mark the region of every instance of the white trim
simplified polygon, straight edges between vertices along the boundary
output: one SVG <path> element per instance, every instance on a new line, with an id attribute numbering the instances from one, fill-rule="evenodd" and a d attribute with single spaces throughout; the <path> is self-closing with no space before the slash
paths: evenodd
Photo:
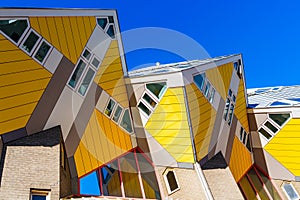
<path id="1" fill-rule="evenodd" d="M 180 191 L 180 187 L 177 176 L 174 169 L 171 169 L 169 168 L 164 171 L 163 176 L 167 190 L 169 195 L 170 195 L 178 191 L 179 189 Z M 178 187 L 176 189 L 171 191 L 171 190 L 168 179 L 167 178 L 167 174 L 171 171 L 172 171 L 174 175 L 175 179 L 176 182 Z"/>
<path id="2" fill-rule="evenodd" d="M 0 32 L 3 36 L 9 40 L 14 44 L 18 46 L 19 46 L 22 41 L 30 28 L 30 23 L 28 19 L 29 18 L 18 18 L 8 17 L 6 18 L 0 18 L 0 20 L 8 20 L 12 19 L 19 20 L 26 20 L 28 25 L 26 29 L 24 31 L 20 37 L 18 42 L 17 43 L 14 41 L 9 37 L 2 31 L 0 29 Z M 3 10 L 1 8 L 0 10 L 1 10 L 0 14 L 1 12 L 0 17 L 3 13 L 2 14 Z M 6 10 L 5 8 L 4 10 Z"/>
<path id="3" fill-rule="evenodd" d="M 114 111 L 115 107 L 117 103 L 116 100 L 115 100 L 111 97 L 110 97 L 107 102 L 107 103 L 103 112 L 105 116 L 109 118 L 110 120 L 111 118 L 111 117 Z M 107 106 L 110 104 L 108 103 L 112 100 L 114 103 L 113 107 L 110 114 L 111 115 L 109 115 L 105 113 L 107 109 Z"/>
<path id="4" fill-rule="evenodd" d="M 26 35 L 25 35 L 23 40 L 22 41 L 19 46 L 20 49 L 24 51 L 27 55 L 32 56 L 33 52 L 35 52 L 37 47 L 39 44 L 42 38 L 43 37 L 34 30 L 35 29 L 30 28 L 30 31 L 29 29 Z M 38 38 L 38 39 L 32 48 L 30 52 L 26 51 L 22 46 L 25 42 L 31 33 L 32 32 L 39 37 Z"/>
<path id="5" fill-rule="evenodd" d="M 204 175 L 200 167 L 199 163 L 196 162 L 194 165 L 196 172 L 205 192 L 205 197 L 206 195 L 207 200 L 214 200 L 214 199 L 208 185 Z"/>
<path id="6" fill-rule="evenodd" d="M 50 200 L 50 196 L 51 192 L 50 191 L 46 191 L 45 189 L 45 191 L 41 190 L 31 190 L 30 193 L 30 200 L 34 199 L 31 197 L 34 195 L 45 196 L 46 198 L 46 200 Z"/>

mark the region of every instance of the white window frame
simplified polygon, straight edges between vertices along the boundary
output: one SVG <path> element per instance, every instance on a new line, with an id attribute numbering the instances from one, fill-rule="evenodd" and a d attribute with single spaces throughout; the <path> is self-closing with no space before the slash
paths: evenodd
<path id="1" fill-rule="evenodd" d="M 167 169 L 163 174 L 164 181 L 169 195 L 170 195 L 178 191 L 179 189 L 180 191 L 180 187 L 178 179 L 174 169 Z M 174 175 L 178 188 L 172 191 L 171 190 L 168 179 L 167 178 L 167 174 L 171 171 L 172 171 Z"/>
<path id="2" fill-rule="evenodd" d="M 300 197 L 297 191 L 291 182 L 284 182 L 281 186 L 281 187 L 285 194 L 288 199 L 289 200 L 296 200 L 300 198 Z M 289 184 L 290 185 L 297 196 L 297 199 L 290 199 L 290 198 L 287 192 L 284 187 L 284 184 Z"/>
<path id="3" fill-rule="evenodd" d="M 165 81 L 159 81 L 155 82 L 150 82 L 145 84 L 144 83 L 144 88 L 148 93 L 149 96 L 153 97 L 156 102 L 159 103 L 161 99 L 165 94 L 168 88 L 167 86 L 167 82 Z M 161 98 L 156 97 L 147 87 L 147 84 L 148 84 L 163 83 L 161 82 L 165 83 L 165 88 L 161 96 Z"/>
<path id="4" fill-rule="evenodd" d="M 85 47 L 82 52 L 81 54 L 81 58 L 85 60 L 87 64 L 88 63 L 90 62 L 93 55 L 92 51 L 86 47 Z M 86 50 L 90 53 L 90 59 L 88 59 L 83 55 Z"/>
<path id="5" fill-rule="evenodd" d="M 117 100 L 115 100 L 111 97 L 110 97 L 107 102 L 103 112 L 104 112 L 104 115 L 110 119 L 111 119 L 111 117 L 113 114 L 116 108 L 116 105 L 119 104 L 115 101 Z M 111 100 L 115 103 L 111 112 L 111 114 L 109 117 L 105 112 L 110 101 Z"/>
<path id="6" fill-rule="evenodd" d="M 34 29 L 30 28 L 30 30 L 28 30 L 26 35 L 25 35 L 23 40 L 22 41 L 19 46 L 20 49 L 24 51 L 27 55 L 32 56 L 33 54 L 33 52 L 35 52 L 37 47 L 40 43 L 41 39 L 42 41 L 42 36 L 35 31 Z M 31 32 L 32 32 L 38 36 L 39 38 L 35 44 L 34 45 L 31 51 L 29 52 L 28 52 L 23 48 L 22 47 L 22 46 L 25 42 L 29 36 Z"/>
<path id="7" fill-rule="evenodd" d="M 110 23 L 108 17 L 109 16 L 97 16 L 96 19 L 96 23 L 99 28 L 106 33 L 105 29 L 107 29 L 107 28 Z M 97 19 L 99 18 L 106 18 L 107 19 L 107 23 L 105 27 L 104 28 L 103 30 L 102 27 L 98 24 Z"/>
<path id="8" fill-rule="evenodd" d="M 233 118 L 235 108 L 236 100 L 236 96 L 230 88 L 229 88 L 227 96 L 225 103 L 225 107 L 223 113 L 223 119 L 226 123 L 228 126 L 232 126 L 231 125 Z M 229 99 L 229 104 L 228 111 L 225 117 L 225 112 L 226 104 Z M 233 106 L 232 115 L 231 119 L 230 117 L 230 111 L 232 106 Z M 231 90 L 231 95 L 229 94 L 230 92 Z M 235 102 L 234 100 L 235 98 Z"/>
<path id="9" fill-rule="evenodd" d="M 24 38 L 31 26 L 29 21 L 28 18 L 1 18 L 1 20 L 26 20 L 28 24 L 27 28 L 25 29 L 23 33 L 20 37 L 19 41 L 17 43 L 14 41 L 3 32 L 0 29 L 0 32 L 3 36 L 9 40 L 14 44 L 18 46 L 19 46 L 21 42 L 22 42 Z"/>
<path id="10" fill-rule="evenodd" d="M 108 37 L 112 39 L 110 40 L 116 40 L 116 33 L 117 35 L 116 30 L 114 23 L 110 23 L 108 17 L 107 20 L 108 18 L 108 23 L 105 28 L 104 30 L 105 34 L 107 34 Z M 109 35 L 108 34 L 107 32 L 110 25 L 112 25 L 114 30 L 114 38 Z"/>
<path id="11" fill-rule="evenodd" d="M 85 59 L 79 58 L 69 78 L 67 82 L 67 86 L 70 88 L 72 89 L 70 90 L 77 91 L 78 88 L 80 84 L 84 74 L 86 73 L 84 72 L 88 69 L 86 68 L 89 68 L 88 63 L 84 60 Z M 78 80 L 77 85 L 75 85 L 74 89 L 73 87 L 69 85 L 69 83 L 77 67 L 81 60 L 83 62 L 86 64 L 84 71 L 83 69 L 83 72 Z"/>
<path id="12" fill-rule="evenodd" d="M 213 85 L 207 78 L 206 74 L 204 73 L 193 74 L 193 82 L 202 94 L 209 102 L 209 103 L 213 104 L 215 96 L 216 90 Z M 203 75 L 204 79 L 203 80 L 203 84 L 202 88 L 203 89 L 199 88 L 194 79 L 194 76 L 198 76 L 196 75 Z M 205 94 L 206 89 L 207 85 L 208 83 L 210 86 L 209 91 L 208 89 L 207 94 Z M 212 91 L 214 91 L 213 93 L 213 97 L 212 95 Z"/>
<path id="13" fill-rule="evenodd" d="M 116 103 L 116 105 L 113 110 L 111 117 L 110 117 L 113 122 L 119 125 L 120 123 L 121 117 L 122 117 L 125 110 L 119 103 Z M 121 109 L 121 112 L 119 117 L 117 121 L 113 121 L 115 120 L 113 118 L 118 107 L 122 108 Z"/>
<path id="14" fill-rule="evenodd" d="M 97 71 L 95 72 L 97 72 L 102 62 L 102 60 L 98 58 L 95 54 L 92 54 L 92 56 L 90 62 L 89 62 L 91 67 Z M 99 64 L 96 68 L 92 63 L 94 59 L 95 57 L 99 62 Z"/>
<path id="15" fill-rule="evenodd" d="M 83 73 L 82 77 L 80 78 L 78 86 L 76 91 L 80 96 L 85 97 L 92 84 L 93 81 L 96 75 L 97 71 L 94 70 L 96 69 L 89 67 L 89 66 L 88 64 L 84 72 Z M 82 95 L 79 91 L 80 86 L 86 75 L 89 70 L 90 69 L 94 71 L 94 74 L 90 82 L 89 83 L 89 84 L 84 95 Z"/>
<path id="16" fill-rule="evenodd" d="M 121 127 L 121 129 L 130 134 L 130 136 L 133 132 L 134 134 L 134 126 L 133 121 L 131 117 L 131 113 L 129 108 L 124 108 L 120 116 L 119 121 L 119 127 Z M 129 114 L 129 117 L 132 129 L 132 132 L 127 131 L 126 129 L 122 127 L 121 123 L 122 120 L 126 110 L 128 110 Z"/>
<path id="17" fill-rule="evenodd" d="M 45 63 L 49 56 L 52 51 L 53 47 L 53 45 L 52 45 L 47 41 L 43 38 L 39 41 L 39 43 L 36 48 L 34 52 L 33 50 L 32 57 L 33 59 L 42 65 Z M 50 48 L 44 58 L 42 62 L 41 62 L 35 58 L 35 56 L 41 46 L 43 42 L 47 43 L 50 47 Z"/>

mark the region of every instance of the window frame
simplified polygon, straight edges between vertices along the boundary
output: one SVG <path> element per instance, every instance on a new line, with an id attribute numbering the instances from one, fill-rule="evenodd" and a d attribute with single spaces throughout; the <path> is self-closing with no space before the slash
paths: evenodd
<path id="1" fill-rule="evenodd" d="M 144 89 L 145 91 L 143 92 L 147 91 L 149 96 L 153 98 L 155 98 L 153 99 L 157 101 L 155 102 L 159 102 L 165 94 L 168 88 L 167 85 L 167 81 L 156 81 L 158 82 L 154 82 L 146 83 L 144 85 Z M 162 93 L 161 92 L 161 96 L 160 98 L 155 96 L 155 95 L 151 90 L 147 88 L 147 85 L 152 84 L 158 84 L 160 83 L 165 83 L 165 86 Z"/>
<path id="2" fill-rule="evenodd" d="M 166 169 L 163 174 L 164 181 L 168 192 L 168 195 L 170 195 L 178 191 L 179 189 L 180 191 L 180 187 L 177 175 L 176 174 L 174 169 Z M 174 190 L 171 191 L 170 185 L 168 180 L 167 175 L 169 172 L 173 172 L 175 179 L 176 182 L 178 187 Z"/>
<path id="3" fill-rule="evenodd" d="M 110 120 L 111 118 L 111 116 L 113 115 L 115 108 L 116 110 L 116 105 L 119 104 L 115 101 L 117 100 L 115 100 L 111 97 L 110 97 L 107 102 L 105 108 L 103 112 L 107 118 L 108 117 Z M 114 103 L 113 107 L 111 111 L 111 114 L 110 115 L 106 114 L 106 112 L 107 106 L 108 106 L 110 101 L 113 101 Z"/>
<path id="4" fill-rule="evenodd" d="M 227 96 L 225 103 L 224 111 L 223 112 L 223 119 L 229 127 L 230 125 L 231 127 L 232 119 L 233 121 L 234 112 L 236 101 L 236 96 L 230 88 L 229 88 Z M 227 107 L 227 103 L 229 103 L 228 106 L 228 110 Z"/>
<path id="5" fill-rule="evenodd" d="M 138 102 L 136 107 L 141 111 L 143 111 L 139 113 L 142 113 L 145 117 L 150 118 L 150 117 L 152 114 L 154 110 L 155 110 L 159 103 L 159 99 L 149 90 L 148 89 L 145 83 L 144 87 L 145 89 L 141 96 L 140 100 Z M 143 98 L 145 95 L 146 94 L 156 103 L 154 107 L 153 107 Z M 149 111 L 150 111 L 149 115 L 139 107 L 140 102 L 141 104 L 142 102 Z M 163 96 L 166 91 L 167 90 L 165 90 L 162 96 Z"/>
<path id="6" fill-rule="evenodd" d="M 130 134 L 134 133 L 134 129 L 133 122 L 131 115 L 131 113 L 129 108 L 124 108 L 123 111 L 120 116 L 119 123 L 119 127 L 125 131 Z M 125 113 L 127 109 L 129 114 L 129 118 L 131 125 L 132 131 L 130 132 L 124 128 L 121 124 L 121 123 L 123 119 L 124 113 L 125 115 Z"/>
<path id="7" fill-rule="evenodd" d="M 51 190 L 43 189 L 31 189 L 30 192 L 30 200 L 33 200 L 33 196 L 35 195 L 44 196 L 46 197 L 46 200 L 50 200 Z"/>
<path id="8" fill-rule="evenodd" d="M 123 115 L 125 109 L 118 103 L 117 102 L 117 106 L 115 107 L 111 116 L 112 121 L 119 125 L 120 123 L 120 121 Z M 121 109 L 121 112 L 117 121 L 114 120 L 114 116 L 118 107 L 122 108 Z"/>
<path id="9" fill-rule="evenodd" d="M 14 44 L 18 46 L 20 45 L 28 31 L 31 27 L 30 22 L 28 18 L 11 18 L 7 17 L 9 18 L 1 18 L 0 20 L 26 20 L 28 25 L 26 29 L 24 31 L 20 37 L 19 41 L 17 42 L 16 42 L 9 37 L 1 30 L 0 31 L 0 32 L 3 36 L 9 40 Z"/>
<path id="10" fill-rule="evenodd" d="M 205 73 L 197 73 L 199 74 L 194 74 L 193 77 L 193 82 L 196 86 L 201 92 L 204 97 L 209 101 L 209 103 L 213 104 L 215 96 L 216 90 L 212 83 L 208 80 Z M 194 77 L 200 75 L 204 76 L 203 77 L 203 81 L 202 90 L 195 81 L 195 78 Z M 209 88 L 207 91 L 207 87 L 209 84 Z"/>
<path id="11" fill-rule="evenodd" d="M 296 200 L 296 199 L 291 199 L 290 196 L 289 196 L 287 191 L 285 190 L 284 185 L 286 184 L 290 185 L 293 190 L 293 192 L 297 195 L 297 199 L 298 199 L 300 198 L 300 196 L 298 192 L 295 188 L 291 182 L 283 182 L 281 186 L 281 187 L 284 192 L 284 193 L 288 199 L 289 200 Z"/>
<path id="12" fill-rule="evenodd" d="M 91 86 L 94 79 L 96 75 L 97 71 L 94 71 L 96 70 L 92 68 L 87 65 L 87 67 L 83 74 L 84 74 L 79 82 L 80 82 L 76 91 L 80 96 L 85 97 L 88 91 Z M 81 84 L 82 86 L 83 81 L 85 78 L 89 70 L 90 68 L 94 73 L 89 83 L 87 88 L 86 89 L 84 94 L 81 94 L 79 91 Z"/>
<path id="13" fill-rule="evenodd" d="M 52 45 L 44 38 L 42 38 L 39 42 L 38 46 L 36 47 L 35 52 L 34 50 L 31 57 L 36 61 L 42 65 L 44 65 L 44 64 L 52 51 L 53 47 L 53 45 Z M 47 53 L 43 59 L 43 61 L 41 62 L 36 58 L 35 57 L 35 56 L 39 50 L 39 49 L 43 43 L 44 41 L 48 46 L 49 44 L 50 48 Z"/>
<path id="14" fill-rule="evenodd" d="M 23 39 L 22 38 L 22 42 L 19 44 L 19 48 L 24 51 L 27 55 L 32 56 L 34 52 L 35 52 L 37 47 L 39 46 L 41 41 L 43 37 L 33 29 L 31 27 L 27 32 Z M 22 49 L 22 46 L 25 42 L 31 33 L 32 32 L 38 36 L 39 37 L 37 41 L 34 45 L 31 51 L 30 52 L 26 51 L 23 47 Z"/>
<path id="15" fill-rule="evenodd" d="M 88 64 L 84 59 L 80 58 L 79 58 L 69 78 L 67 82 L 67 84 L 70 88 L 76 92 L 79 86 L 77 86 L 81 84 L 81 79 L 82 79 L 84 74 L 85 74 L 86 69 L 89 68 L 88 65 Z M 81 60 L 85 65 L 85 66 L 81 75 L 80 76 L 80 77 L 77 82 L 74 88 L 69 84 L 70 80 L 71 80 L 74 73 L 80 62 Z"/>

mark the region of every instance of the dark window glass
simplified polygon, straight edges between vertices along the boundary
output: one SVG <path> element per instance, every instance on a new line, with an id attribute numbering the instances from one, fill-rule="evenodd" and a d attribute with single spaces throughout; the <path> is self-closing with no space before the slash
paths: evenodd
<path id="1" fill-rule="evenodd" d="M 32 50 L 37 41 L 38 41 L 39 37 L 38 35 L 37 35 L 33 32 L 31 32 L 24 43 L 22 44 L 21 48 L 22 48 L 29 53 L 31 53 Z"/>
<path id="2" fill-rule="evenodd" d="M 114 23 L 114 21 L 113 16 L 108 16 L 109 22 L 110 23 Z"/>
<path id="3" fill-rule="evenodd" d="M 206 84 L 206 86 L 204 92 L 205 97 L 208 98 L 211 85 L 208 81 Z"/>
<path id="4" fill-rule="evenodd" d="M 83 57 L 87 59 L 88 61 L 90 59 L 91 55 L 91 54 L 86 48 L 83 53 Z"/>
<path id="5" fill-rule="evenodd" d="M 114 112 L 113 120 L 116 122 L 118 122 L 119 119 L 122 111 L 122 109 L 119 105 L 116 109 L 115 114 Z"/>
<path id="6" fill-rule="evenodd" d="M 267 121 L 264 125 L 270 129 L 273 133 L 275 133 L 279 130 L 277 128 L 273 126 L 270 122 Z"/>
<path id="7" fill-rule="evenodd" d="M 209 100 L 211 104 L 212 103 L 213 103 L 215 93 L 215 89 L 213 88 L 212 88 Z"/>
<path id="8" fill-rule="evenodd" d="M 265 137 L 268 139 L 269 139 L 273 136 L 269 134 L 265 129 L 261 128 L 259 129 L 259 133 L 260 133 Z"/>
<path id="9" fill-rule="evenodd" d="M 269 114 L 269 117 L 280 126 L 281 126 L 290 118 L 290 114 Z"/>
<path id="10" fill-rule="evenodd" d="M 243 141 L 244 131 L 244 130 L 241 126 L 240 132 L 240 136 L 239 137 L 240 141 Z"/>
<path id="11" fill-rule="evenodd" d="M 234 106 L 235 105 L 231 104 L 229 113 L 228 124 L 230 125 L 232 121 L 233 114 L 234 110 Z"/>
<path id="12" fill-rule="evenodd" d="M 127 108 L 127 111 L 126 109 L 122 118 L 122 120 L 120 124 L 122 127 L 130 133 L 133 131 L 130 117 L 129 111 Z"/>
<path id="13" fill-rule="evenodd" d="M 165 82 L 161 82 L 159 83 L 154 83 L 146 84 L 146 88 L 159 99 L 161 98 L 166 88 L 166 84 Z"/>
<path id="14" fill-rule="evenodd" d="M 105 29 L 106 26 L 108 22 L 107 18 L 97 18 L 97 22 L 99 26 L 103 29 Z"/>
<path id="15" fill-rule="evenodd" d="M 176 180 L 175 175 L 173 171 L 169 171 L 166 176 L 168 181 L 168 182 L 171 192 L 177 189 L 178 189 L 179 186 L 178 185 Z"/>
<path id="16" fill-rule="evenodd" d="M 244 199 L 249 199 L 253 200 L 258 198 L 256 198 L 256 193 L 253 189 L 249 181 L 245 175 L 239 182 L 239 185 L 243 192 L 243 194 L 246 198 Z"/>
<path id="17" fill-rule="evenodd" d="M 85 76 L 78 90 L 79 93 L 84 96 L 92 80 L 95 73 L 95 71 L 90 68 L 89 67 L 88 71 Z"/>
<path id="18" fill-rule="evenodd" d="M 42 42 L 42 43 L 34 57 L 40 62 L 44 62 L 43 61 L 45 58 L 51 47 L 45 42 Z"/>
<path id="19" fill-rule="evenodd" d="M 106 32 L 107 32 L 107 33 L 110 37 L 114 39 L 115 38 L 115 34 L 114 25 L 109 25 L 109 27 Z"/>
<path id="20" fill-rule="evenodd" d="M 263 185 L 255 171 L 253 167 L 248 173 L 249 177 L 251 180 L 255 188 L 259 195 L 262 200 L 267 200 L 269 199 L 267 194 L 263 187 Z"/>
<path id="21" fill-rule="evenodd" d="M 143 104 L 145 103 L 140 102 L 138 106 L 140 109 L 148 115 L 152 114 L 151 113 L 151 111 Z"/>
<path id="22" fill-rule="evenodd" d="M 120 197 L 122 196 L 120 179 L 120 175 L 118 167 L 118 162 L 117 160 L 109 164 L 103 166 L 100 171 L 102 180 L 102 184 L 103 194 L 105 196 L 115 196 Z"/>
<path id="23" fill-rule="evenodd" d="M 223 117 L 225 121 L 227 121 L 227 117 L 229 109 L 230 103 L 230 101 L 228 97 L 225 105 L 224 117 L 223 115 Z"/>
<path id="24" fill-rule="evenodd" d="M 231 98 L 232 95 L 232 91 L 233 90 L 229 89 L 228 94 Z"/>
<path id="25" fill-rule="evenodd" d="M 105 111 L 105 114 L 110 117 L 111 114 L 115 105 L 115 102 L 111 99 L 110 99 Z"/>
<path id="26" fill-rule="evenodd" d="M 80 60 L 75 70 L 72 75 L 70 80 L 68 84 L 73 88 L 75 88 L 84 70 L 86 66 L 86 64 L 81 60 Z"/>
<path id="27" fill-rule="evenodd" d="M 205 80 L 204 74 L 201 74 L 194 76 L 194 81 L 195 83 L 201 91 L 203 90 L 204 82 L 204 78 Z"/>
<path id="28" fill-rule="evenodd" d="M 243 142 L 242 140 L 243 144 L 246 144 L 246 140 L 248 137 L 247 133 L 245 131 L 244 133 Z"/>
<path id="29" fill-rule="evenodd" d="M 0 20 L 0 29 L 1 31 L 15 42 L 17 43 L 20 39 L 22 35 L 28 26 L 27 20 L 19 20 L 11 19 L 9 20 Z"/>
<path id="30" fill-rule="evenodd" d="M 153 108 L 156 106 L 156 103 L 146 92 L 143 97 L 143 99 L 147 101 Z"/>
<path id="31" fill-rule="evenodd" d="M 252 151 L 251 148 L 251 144 L 250 140 L 251 138 L 249 134 L 248 136 L 246 146 L 249 151 L 251 152 Z"/>

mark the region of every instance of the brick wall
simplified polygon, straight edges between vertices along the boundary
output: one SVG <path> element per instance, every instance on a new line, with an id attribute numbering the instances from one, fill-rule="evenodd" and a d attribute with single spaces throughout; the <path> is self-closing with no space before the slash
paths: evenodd
<path id="1" fill-rule="evenodd" d="M 60 150 L 61 132 L 60 127 L 55 127 L 39 133 L 38 133 L 4 144 L 3 147 L 0 169 L 1 184 L 0 187 L 0 199 L 24 199 L 26 200 L 30 198 L 30 188 L 51 190 L 51 200 L 57 200 L 60 196 Z"/>

